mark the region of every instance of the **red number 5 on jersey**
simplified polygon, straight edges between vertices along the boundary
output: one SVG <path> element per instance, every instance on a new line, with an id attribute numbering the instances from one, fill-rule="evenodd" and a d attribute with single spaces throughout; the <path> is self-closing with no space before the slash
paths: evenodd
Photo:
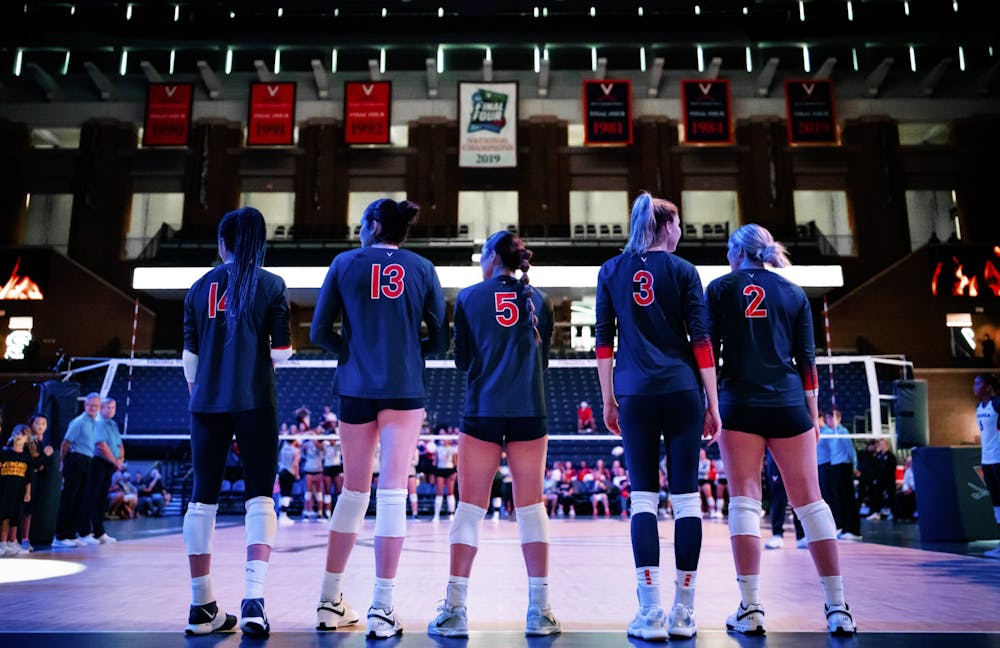
<path id="1" fill-rule="evenodd" d="M 765 291 L 763 287 L 754 284 L 750 284 L 743 289 L 743 295 L 752 297 L 745 310 L 745 316 L 748 318 L 767 318 L 767 310 L 760 307 L 765 297 Z"/>
<path id="2" fill-rule="evenodd" d="M 208 317 L 211 319 L 215 319 L 218 312 L 225 312 L 227 307 L 227 299 L 225 291 L 221 297 L 218 296 L 218 282 L 214 282 L 209 285 L 208 306 Z"/>
<path id="3" fill-rule="evenodd" d="M 648 306 L 654 301 L 654 294 L 652 289 L 653 281 L 653 276 L 649 271 L 643 270 L 639 270 L 632 277 L 633 284 L 638 284 L 638 288 L 633 291 L 633 298 L 636 304 L 643 307 Z"/>
<path id="4" fill-rule="evenodd" d="M 517 294 L 514 292 L 497 292 L 495 295 L 496 320 L 501 326 L 508 327 L 514 326 L 518 321 L 519 317 L 519 312 L 516 305 L 516 300 Z"/>
<path id="5" fill-rule="evenodd" d="M 395 299 L 401 296 L 404 291 L 404 282 L 405 270 L 400 264 L 392 264 L 388 265 L 383 268 L 380 264 L 373 264 L 371 278 L 371 299 L 379 299 L 383 295 L 388 298 Z M 385 282 L 382 281 L 384 276 Z"/>

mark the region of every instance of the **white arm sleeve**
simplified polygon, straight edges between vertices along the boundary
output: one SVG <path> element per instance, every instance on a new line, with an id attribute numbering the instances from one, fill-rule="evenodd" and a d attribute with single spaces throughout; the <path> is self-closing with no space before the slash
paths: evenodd
<path id="1" fill-rule="evenodd" d="M 196 376 L 198 364 L 198 355 L 186 349 L 182 352 L 182 360 L 185 378 L 190 383 L 194 383 Z"/>
<path id="2" fill-rule="evenodd" d="M 283 362 L 289 359 L 294 353 L 293 349 L 290 347 L 276 348 L 272 348 L 270 351 L 270 355 L 272 362 L 277 363 Z"/>

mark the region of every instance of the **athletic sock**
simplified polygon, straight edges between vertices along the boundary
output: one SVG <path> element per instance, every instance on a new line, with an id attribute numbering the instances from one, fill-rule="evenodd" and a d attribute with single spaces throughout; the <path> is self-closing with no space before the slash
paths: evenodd
<path id="1" fill-rule="evenodd" d="M 264 587 L 268 566 L 268 562 L 260 560 L 249 560 L 246 565 L 246 599 L 264 598 Z"/>
<path id="2" fill-rule="evenodd" d="M 340 587 L 340 583 L 344 573 L 324 572 L 321 590 L 321 600 L 337 602 L 341 592 Z"/>
<path id="3" fill-rule="evenodd" d="M 385 610 L 392 610 L 392 597 L 395 584 L 395 578 L 383 578 L 375 577 L 375 583 L 373 601 L 373 607 L 379 608 Z"/>
<path id="4" fill-rule="evenodd" d="M 547 576 L 533 577 L 528 576 L 529 590 L 529 607 L 536 607 L 544 610 L 548 605 L 548 580 Z"/>
<path id="5" fill-rule="evenodd" d="M 194 577 L 191 579 L 192 595 L 192 605 L 202 605 L 216 601 L 212 591 L 211 576 L 207 574 L 199 577 Z"/>
<path id="6" fill-rule="evenodd" d="M 446 599 L 448 605 L 454 606 L 466 606 L 467 602 L 467 595 L 469 578 L 451 575 L 448 581 Z"/>
<path id="7" fill-rule="evenodd" d="M 677 569 L 676 574 L 675 605 L 680 604 L 693 609 L 696 580 L 697 571 L 686 571 Z"/>
<path id="8" fill-rule="evenodd" d="M 845 604 L 843 579 L 841 575 L 820 577 L 820 581 L 826 597 L 826 601 L 828 605 L 841 605 Z"/>
<path id="9" fill-rule="evenodd" d="M 738 575 L 737 580 L 741 595 L 743 605 L 746 606 L 753 604 L 760 605 L 759 592 L 759 574 L 754 575 Z"/>
<path id="10" fill-rule="evenodd" d="M 661 607 L 659 568 L 652 566 L 636 568 L 637 584 L 637 591 L 640 607 L 644 612 Z"/>

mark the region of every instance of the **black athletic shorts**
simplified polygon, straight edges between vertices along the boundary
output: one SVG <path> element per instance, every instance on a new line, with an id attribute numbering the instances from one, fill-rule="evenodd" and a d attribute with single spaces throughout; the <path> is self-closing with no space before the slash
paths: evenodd
<path id="1" fill-rule="evenodd" d="M 346 396 L 340 396 L 340 411 L 339 416 L 341 421 L 351 424 L 366 424 L 376 420 L 379 412 L 385 410 L 399 410 L 403 411 L 423 409 L 425 404 L 425 398 L 379 399 L 358 398 Z"/>
<path id="2" fill-rule="evenodd" d="M 456 468 L 439 468 L 435 467 L 434 471 L 436 476 L 444 478 L 450 477 L 456 474 L 457 470 Z"/>
<path id="3" fill-rule="evenodd" d="M 330 477 L 332 478 L 338 475 L 343 473 L 343 465 L 334 465 L 332 466 L 324 466 L 323 472 L 324 476 Z"/>
<path id="4" fill-rule="evenodd" d="M 983 473 L 983 477 L 991 497 L 992 506 L 996 507 L 1000 507 L 1000 464 L 984 464 L 981 466 Z"/>
<path id="5" fill-rule="evenodd" d="M 767 407 L 720 404 L 720 412 L 723 429 L 743 432 L 758 435 L 766 439 L 795 437 L 814 428 L 814 424 L 805 405 L 796 406 Z"/>
<path id="6" fill-rule="evenodd" d="M 529 441 L 547 436 L 547 417 L 463 417 L 463 433 L 480 440 L 503 446 L 506 442 Z"/>

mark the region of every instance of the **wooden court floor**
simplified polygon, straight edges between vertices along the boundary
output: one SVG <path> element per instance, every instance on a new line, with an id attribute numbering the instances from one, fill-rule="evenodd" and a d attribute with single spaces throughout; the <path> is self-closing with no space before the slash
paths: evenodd
<path id="1" fill-rule="evenodd" d="M 856 615 L 860 633 L 852 639 L 830 638 L 825 631 L 822 593 L 808 553 L 787 540 L 786 548 L 763 552 L 761 594 L 767 614 L 767 638 L 745 638 L 726 634 L 723 620 L 739 603 L 725 520 L 706 520 L 697 584 L 696 611 L 699 633 L 695 640 L 670 642 L 679 645 L 724 646 L 927 646 L 947 642 L 956 646 L 1000 646 L 1000 560 L 864 542 L 840 542 L 847 598 Z M 636 607 L 634 574 L 627 522 L 616 519 L 553 519 L 550 585 L 552 608 L 565 629 L 561 637 L 527 640 L 522 636 L 527 588 L 515 522 L 486 520 L 469 590 L 470 641 L 430 639 L 425 630 L 444 594 L 448 564 L 448 522 L 410 521 L 395 596 L 396 608 L 404 623 L 404 637 L 376 645 L 587 646 L 643 644 L 626 638 L 624 630 Z M 186 639 L 181 635 L 191 594 L 178 518 L 173 523 L 113 544 L 66 550 L 41 550 L 26 558 L 0 559 L 0 646 L 161 646 L 232 646 L 258 643 L 233 635 Z M 321 636 L 312 630 L 326 546 L 326 522 L 302 521 L 280 527 L 268 575 L 266 599 L 273 635 L 266 643 L 273 646 L 359 646 L 365 643 L 362 626 Z M 216 532 L 212 582 L 220 606 L 236 612 L 243 593 L 244 536 L 239 517 L 223 517 Z M 374 570 L 373 519 L 366 519 L 344 581 L 345 598 L 363 614 L 371 599 Z M 673 596 L 672 521 L 660 521 L 665 605 Z"/>

